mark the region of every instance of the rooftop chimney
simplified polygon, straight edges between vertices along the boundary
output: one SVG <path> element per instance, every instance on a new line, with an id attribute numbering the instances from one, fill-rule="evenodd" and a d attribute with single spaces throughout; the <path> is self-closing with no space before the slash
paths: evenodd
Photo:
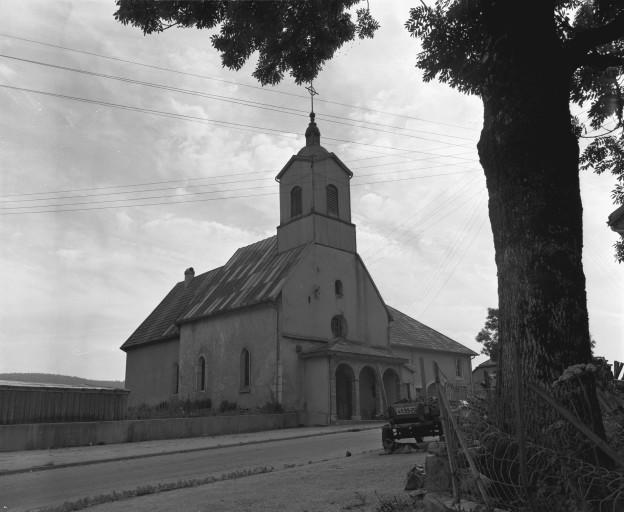
<path id="1" fill-rule="evenodd" d="M 194 277 L 195 276 L 195 272 L 193 268 L 194 267 L 190 267 L 185 270 L 184 274 L 184 278 L 185 286 L 186 287 Z"/>

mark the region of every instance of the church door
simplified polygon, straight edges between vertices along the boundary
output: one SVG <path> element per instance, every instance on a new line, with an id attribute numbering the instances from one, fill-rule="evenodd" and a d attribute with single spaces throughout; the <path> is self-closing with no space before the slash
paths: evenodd
<path id="1" fill-rule="evenodd" d="M 352 369 L 347 364 L 340 364 L 336 370 L 336 406 L 337 418 L 340 420 L 346 420 L 351 419 L 353 412 L 353 404 L 352 400 L 353 392 L 353 385 L 354 377 Z"/>

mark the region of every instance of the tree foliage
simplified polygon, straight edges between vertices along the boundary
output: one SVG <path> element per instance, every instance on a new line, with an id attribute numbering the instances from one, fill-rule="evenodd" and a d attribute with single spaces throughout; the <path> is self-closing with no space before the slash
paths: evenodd
<path id="1" fill-rule="evenodd" d="M 492 361 L 498 361 L 498 342 L 499 320 L 498 318 L 499 312 L 498 308 L 488 308 L 488 311 L 484 327 L 476 336 L 476 341 L 483 344 L 482 353 L 489 356 Z"/>
<path id="2" fill-rule="evenodd" d="M 218 29 L 210 38 L 212 46 L 221 54 L 223 66 L 238 71 L 254 53 L 258 51 L 258 60 L 253 75 L 262 85 L 279 83 L 288 71 L 297 84 L 310 82 L 316 77 L 322 68 L 323 63 L 331 59 L 338 48 L 355 38 L 372 38 L 379 25 L 366 7 L 355 10 L 355 20 L 349 10 L 361 0 L 315 0 L 279 1 L 252 0 L 248 1 L 206 0 L 169 1 L 137 0 L 116 0 L 118 8 L 114 15 L 118 21 L 138 27 L 146 34 L 163 31 L 175 26 L 202 29 Z"/>
<path id="3" fill-rule="evenodd" d="M 569 84 L 570 102 L 587 109 L 585 121 L 576 120 L 576 133 L 579 138 L 589 140 L 580 160 L 583 169 L 593 168 L 598 174 L 608 172 L 613 174 L 617 181 L 611 197 L 616 204 L 624 204 L 624 138 L 623 123 L 624 95 L 622 90 L 624 73 L 624 3 L 619 0 L 563 0 L 548 2 L 525 2 L 517 15 L 510 15 L 508 3 L 491 0 L 440 0 L 432 7 L 424 5 L 411 9 L 409 19 L 406 23 L 407 30 L 422 41 L 422 50 L 417 59 L 417 66 L 423 70 L 425 81 L 437 79 L 466 93 L 478 95 L 485 98 L 496 93 L 496 87 L 502 75 L 500 67 L 503 63 L 494 57 L 498 48 L 508 39 L 518 38 L 512 45 L 532 47 L 530 23 L 547 23 L 552 25 L 553 43 L 561 47 L 560 56 L 570 75 Z M 624 239 L 616 243 L 616 259 L 624 262 Z"/>

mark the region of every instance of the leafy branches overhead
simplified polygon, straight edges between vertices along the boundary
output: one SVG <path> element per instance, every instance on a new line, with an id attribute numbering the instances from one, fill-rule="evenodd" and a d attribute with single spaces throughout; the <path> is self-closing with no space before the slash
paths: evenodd
<path id="1" fill-rule="evenodd" d="M 438 0 L 432 5 L 423 4 L 412 9 L 405 25 L 410 34 L 421 39 L 422 49 L 417 58 L 417 67 L 423 70 L 425 81 L 437 79 L 467 93 L 478 95 L 485 99 L 496 94 L 496 88 L 507 76 L 503 67 L 516 66 L 524 75 L 532 73 L 539 79 L 540 71 L 535 54 L 550 51 L 545 66 L 561 66 L 567 83 L 570 102 L 587 109 L 587 120 L 574 129 L 577 135 L 590 141 L 582 155 L 580 162 L 583 168 L 592 168 L 599 174 L 609 171 L 619 180 L 612 195 L 615 203 L 624 205 L 624 3 L 620 0 L 583 0 L 527 1 L 510 13 L 508 3 L 491 0 Z M 541 40 L 535 34 L 539 33 L 548 35 Z M 588 135 L 588 128 L 594 132 Z"/>
<path id="2" fill-rule="evenodd" d="M 138 27 L 146 34 L 163 31 L 173 26 L 218 29 L 210 38 L 212 46 L 221 53 L 223 66 L 239 70 L 256 51 L 259 56 L 253 76 L 262 84 L 275 84 L 281 81 L 286 73 L 290 73 L 298 84 L 313 81 L 323 66 L 343 44 L 356 38 L 372 38 L 379 25 L 370 13 L 368 7 L 356 9 L 354 21 L 349 10 L 361 0 L 299 0 L 295 2 L 283 1 L 239 1 L 215 0 L 191 1 L 116 0 L 118 8 L 114 15 L 118 21 Z"/>

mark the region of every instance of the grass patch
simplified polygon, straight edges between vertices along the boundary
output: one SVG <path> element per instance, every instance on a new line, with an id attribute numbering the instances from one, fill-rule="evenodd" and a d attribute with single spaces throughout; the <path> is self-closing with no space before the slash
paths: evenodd
<path id="1" fill-rule="evenodd" d="M 217 482 L 236 479 L 254 475 L 268 473 L 274 471 L 273 466 L 264 466 L 232 471 L 216 476 L 211 475 L 204 478 L 196 479 L 181 480 L 174 482 L 168 482 L 142 486 L 133 489 L 113 492 L 66 502 L 60 505 L 39 509 L 39 512 L 68 512 L 82 510 L 86 508 L 101 504 L 124 500 L 136 497 L 149 495 L 181 489 L 196 487 Z"/>

